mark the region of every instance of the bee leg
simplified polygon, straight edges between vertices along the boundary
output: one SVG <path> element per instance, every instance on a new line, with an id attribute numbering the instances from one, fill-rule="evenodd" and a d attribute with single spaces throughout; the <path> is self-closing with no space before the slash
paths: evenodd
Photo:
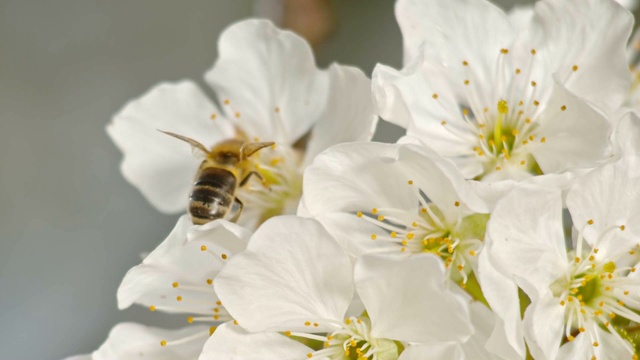
<path id="1" fill-rule="evenodd" d="M 234 197 L 234 202 L 230 211 L 227 217 L 227 220 L 235 223 L 239 218 L 242 212 L 244 206 L 242 202 L 236 197 L 235 199 Z"/>
<path id="2" fill-rule="evenodd" d="M 271 190 L 269 186 L 267 185 L 265 180 L 262 176 L 261 174 L 256 171 L 250 171 L 241 181 L 239 185 L 241 187 L 243 187 L 250 179 L 252 175 L 260 179 L 264 186 L 270 190 Z"/>

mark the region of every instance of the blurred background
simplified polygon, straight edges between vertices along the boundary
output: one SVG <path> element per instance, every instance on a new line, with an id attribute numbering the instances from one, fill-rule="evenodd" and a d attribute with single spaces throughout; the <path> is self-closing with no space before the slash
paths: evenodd
<path id="1" fill-rule="evenodd" d="M 184 324 L 184 316 L 171 317 L 140 308 L 118 311 L 116 305 L 116 289 L 127 270 L 140 262 L 140 253 L 151 251 L 169 233 L 177 218 L 160 214 L 149 205 L 137 190 L 124 181 L 119 171 L 120 154 L 107 137 L 104 128 L 111 117 L 128 100 L 138 96 L 160 81 L 190 78 L 202 83 L 202 75 L 215 61 L 217 39 L 221 31 L 232 22 L 252 16 L 267 16 L 304 34 L 314 43 L 319 66 L 326 66 L 333 61 L 359 66 L 369 75 L 377 62 L 401 67 L 401 36 L 394 18 L 392 0 L 292 0 L 283 5 L 281 0 L 220 0 L 214 1 L 122 0 L 0 0 L 0 359 L 60 359 L 70 355 L 91 352 L 103 342 L 112 326 L 120 321 L 136 321 L 151 325 L 174 327 Z M 394 142 L 402 132 L 388 124 L 381 123 L 376 140 Z M 499 5 L 507 8 L 526 1 L 502 0 Z"/>

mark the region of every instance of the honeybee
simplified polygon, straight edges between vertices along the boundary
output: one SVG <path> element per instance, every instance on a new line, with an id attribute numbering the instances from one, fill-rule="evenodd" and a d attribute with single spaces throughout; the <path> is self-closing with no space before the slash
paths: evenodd
<path id="1" fill-rule="evenodd" d="M 255 170 L 248 158 L 258 151 L 266 147 L 272 146 L 274 142 L 247 142 L 237 139 L 228 139 L 213 145 L 210 150 L 200 143 L 188 137 L 160 130 L 162 132 L 173 137 L 189 143 L 195 153 L 199 153 L 204 159 L 200 165 L 196 174 L 192 190 L 189 196 L 189 204 L 188 211 L 194 224 L 201 225 L 217 219 L 224 218 L 233 222 L 237 221 L 242 211 L 244 205 L 235 195 L 236 189 L 247 184 L 251 176 L 255 176 L 264 182 L 262 176 Z"/>

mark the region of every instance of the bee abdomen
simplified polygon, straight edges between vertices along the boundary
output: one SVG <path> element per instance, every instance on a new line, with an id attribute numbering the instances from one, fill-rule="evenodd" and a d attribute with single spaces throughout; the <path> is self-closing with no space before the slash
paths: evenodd
<path id="1" fill-rule="evenodd" d="M 192 193 L 190 195 L 189 212 L 192 218 L 193 224 L 203 224 L 224 217 L 228 211 L 234 199 L 234 193 L 236 188 L 237 180 L 234 174 L 227 170 L 213 167 L 201 168 L 195 181 Z"/>

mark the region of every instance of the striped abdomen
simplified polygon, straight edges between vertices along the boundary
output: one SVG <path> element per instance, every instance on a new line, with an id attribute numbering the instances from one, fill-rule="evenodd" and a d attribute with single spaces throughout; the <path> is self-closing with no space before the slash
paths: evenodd
<path id="1" fill-rule="evenodd" d="M 237 180 L 235 175 L 229 171 L 221 168 L 212 167 L 208 167 L 203 163 L 196 177 L 192 192 L 190 196 L 189 212 L 193 223 L 199 225 L 207 223 L 216 219 L 222 218 L 226 215 L 234 200 L 234 194 L 237 184 Z"/>

